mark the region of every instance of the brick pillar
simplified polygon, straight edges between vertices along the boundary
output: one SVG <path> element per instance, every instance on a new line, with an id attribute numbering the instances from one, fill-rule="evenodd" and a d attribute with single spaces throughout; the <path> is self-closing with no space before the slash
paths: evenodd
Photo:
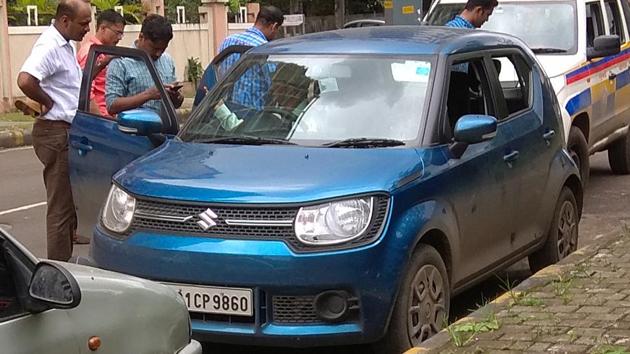
<path id="1" fill-rule="evenodd" d="M 13 77 L 11 67 L 9 49 L 8 18 L 7 11 L 7 4 L 6 0 L 0 0 L 0 112 L 4 112 L 12 108 L 13 102 L 13 81 L 12 83 Z"/>
<path id="2" fill-rule="evenodd" d="M 144 9 L 149 13 L 147 14 L 157 14 L 163 16 L 165 15 L 164 2 L 164 0 L 142 0 L 142 5 Z"/>
<path id="3" fill-rule="evenodd" d="M 254 23 L 257 16 L 260 10 L 260 4 L 258 3 L 248 3 L 246 4 L 247 10 L 247 22 L 250 23 Z"/>
<path id="4" fill-rule="evenodd" d="M 218 48 L 222 42 L 228 35 L 227 8 L 227 0 L 201 0 L 202 5 L 199 9 L 201 22 L 207 21 L 209 36 L 211 36 L 212 42 L 212 50 L 211 57 L 216 56 Z"/>

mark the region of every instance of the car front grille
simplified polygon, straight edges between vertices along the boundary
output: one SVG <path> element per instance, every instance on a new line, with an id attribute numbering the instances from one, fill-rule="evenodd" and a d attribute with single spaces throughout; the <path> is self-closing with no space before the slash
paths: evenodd
<path id="1" fill-rule="evenodd" d="M 129 232 L 134 232 L 148 230 L 153 231 L 227 239 L 279 240 L 286 243 L 296 252 L 310 252 L 350 248 L 363 244 L 369 243 L 379 236 L 388 211 L 389 199 L 386 195 L 377 195 L 375 199 L 372 222 L 367 231 L 360 237 L 350 242 L 336 246 L 310 246 L 302 244 L 295 235 L 293 223 L 301 205 L 280 205 L 252 206 L 217 204 L 201 204 L 185 203 L 172 201 L 137 199 L 136 210 Z M 212 219 L 213 225 L 205 230 L 197 223 L 202 219 L 199 215 L 209 210 L 214 214 Z"/>
<path id="2" fill-rule="evenodd" d="M 322 322 L 318 317 L 315 311 L 314 304 L 314 296 L 273 296 L 272 308 L 273 320 L 274 323 L 292 324 L 296 324 L 300 323 L 305 324 L 318 323 Z"/>

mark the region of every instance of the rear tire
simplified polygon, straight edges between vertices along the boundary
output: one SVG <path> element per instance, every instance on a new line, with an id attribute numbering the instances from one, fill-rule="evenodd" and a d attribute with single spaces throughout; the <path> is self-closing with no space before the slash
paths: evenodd
<path id="1" fill-rule="evenodd" d="M 630 174 L 630 129 L 624 137 L 617 140 L 610 145 L 608 149 L 608 157 L 610 166 L 613 173 L 618 174 Z"/>
<path id="2" fill-rule="evenodd" d="M 556 263 L 577 249 L 578 239 L 579 211 L 575 197 L 571 189 L 565 186 L 562 190 L 555 209 L 553 219 L 547 237 L 547 239 L 543 247 L 529 256 L 529 263 L 532 274 L 543 268 Z"/>
<path id="3" fill-rule="evenodd" d="M 375 345 L 375 353 L 401 353 L 419 344 L 440 331 L 447 323 L 449 311 L 451 290 L 445 265 L 440 255 L 432 246 L 421 244 L 413 254 L 398 295 L 392 315 L 388 331 L 383 339 Z"/>
<path id="4" fill-rule="evenodd" d="M 582 131 L 577 126 L 572 126 L 570 130 L 567 146 L 570 155 L 576 164 L 579 170 L 583 187 L 587 185 L 590 175 L 590 167 L 588 145 L 587 141 Z"/>

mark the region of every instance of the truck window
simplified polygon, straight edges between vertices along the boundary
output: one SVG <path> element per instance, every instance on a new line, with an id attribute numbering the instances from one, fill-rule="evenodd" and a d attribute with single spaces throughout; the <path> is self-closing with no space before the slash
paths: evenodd
<path id="1" fill-rule="evenodd" d="M 595 37 L 605 34 L 602 11 L 600 3 L 587 3 L 586 6 L 586 10 L 587 42 L 587 46 L 592 48 Z"/>
<path id="2" fill-rule="evenodd" d="M 616 0 L 606 0 L 604 4 L 608 22 L 607 23 L 608 28 L 611 35 L 618 35 L 623 43 L 625 42 L 624 33 L 622 25 L 623 24 L 620 11 L 618 4 Z"/>

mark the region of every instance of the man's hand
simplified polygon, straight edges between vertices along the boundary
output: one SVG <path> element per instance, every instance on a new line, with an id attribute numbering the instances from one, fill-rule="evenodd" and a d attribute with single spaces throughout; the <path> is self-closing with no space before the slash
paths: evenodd
<path id="1" fill-rule="evenodd" d="M 144 91 L 143 93 L 145 100 L 145 102 L 151 100 L 157 100 L 161 99 L 160 92 L 157 87 L 154 86 Z"/>
<path id="2" fill-rule="evenodd" d="M 51 101 L 53 103 L 48 106 L 43 104 L 42 103 L 40 108 L 41 112 L 40 116 L 45 116 L 53 107 L 55 102 Z"/>

